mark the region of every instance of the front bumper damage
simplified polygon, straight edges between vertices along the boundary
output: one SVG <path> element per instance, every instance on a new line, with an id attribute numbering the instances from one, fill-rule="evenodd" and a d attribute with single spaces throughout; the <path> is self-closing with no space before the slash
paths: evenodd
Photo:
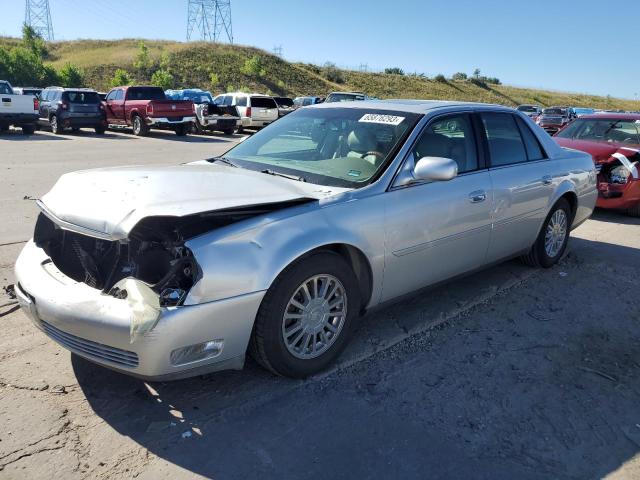
<path id="1" fill-rule="evenodd" d="M 212 302 L 188 306 L 160 307 L 153 301 L 146 303 L 145 294 L 141 294 L 138 299 L 115 297 L 81 282 L 74 280 L 58 270 L 44 250 L 30 240 L 22 251 L 16 263 L 17 294 L 20 305 L 35 325 L 51 338 L 72 352 L 100 365 L 147 380 L 161 381 L 183 378 L 214 371 L 242 368 L 253 322 L 265 292 L 257 292 Z M 182 363 L 180 353 L 200 345 L 213 346 L 209 356 L 200 360 Z M 134 279 L 127 280 L 139 284 L 144 292 L 144 283 Z"/>
<path id="2" fill-rule="evenodd" d="M 639 161 L 636 159 L 640 154 L 637 150 L 629 148 L 628 147 L 620 150 L 631 151 L 630 157 L 619 152 L 613 153 L 609 159 L 605 162 L 597 164 L 596 168 L 598 173 L 598 197 L 596 206 L 600 208 L 604 208 L 624 210 L 636 207 L 640 202 L 640 186 Z"/>

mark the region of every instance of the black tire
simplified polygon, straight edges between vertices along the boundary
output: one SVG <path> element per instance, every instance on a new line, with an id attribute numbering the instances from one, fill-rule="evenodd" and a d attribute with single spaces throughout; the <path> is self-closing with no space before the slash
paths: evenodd
<path id="1" fill-rule="evenodd" d="M 175 127 L 174 130 L 177 136 L 186 136 L 190 127 L 190 126 L 186 124 L 182 124 Z"/>
<path id="2" fill-rule="evenodd" d="M 64 130 L 63 128 L 58 121 L 58 119 L 56 115 L 52 115 L 49 120 L 51 128 L 52 133 L 57 134 L 62 134 Z"/>
<path id="3" fill-rule="evenodd" d="M 227 135 L 228 136 L 233 135 L 235 131 L 235 129 L 225 129 L 227 130 L 223 130 L 223 134 Z"/>
<path id="4" fill-rule="evenodd" d="M 133 134 L 137 136 L 147 136 L 149 132 L 149 128 L 148 126 L 139 115 L 133 115 L 132 122 Z"/>
<path id="5" fill-rule="evenodd" d="M 573 215 L 571 207 L 566 199 L 560 198 L 553 207 L 544 222 L 536 241 L 527 254 L 521 257 L 524 263 L 530 266 L 535 267 L 550 268 L 562 258 L 567 246 L 570 234 L 570 230 L 573 219 Z M 545 240 L 548 227 L 554 215 L 559 210 L 563 210 L 567 221 L 566 232 L 563 243 L 557 253 L 553 256 L 549 256 L 545 247 Z"/>
<path id="6" fill-rule="evenodd" d="M 346 346 L 357 324 L 361 306 L 360 292 L 357 278 L 350 266 L 340 255 L 326 250 L 305 257 L 286 268 L 271 285 L 262 302 L 256 318 L 249 348 L 252 357 L 265 368 L 276 374 L 293 378 L 305 378 L 323 370 L 335 360 Z M 282 333 L 283 316 L 291 297 L 302 283 L 313 276 L 322 274 L 331 275 L 341 281 L 345 292 L 347 309 L 343 325 L 336 338 L 326 351 L 315 358 L 301 359 L 291 354 L 285 344 Z"/>
<path id="7" fill-rule="evenodd" d="M 80 128 L 78 127 L 72 127 L 72 132 L 76 133 L 80 131 Z"/>
<path id="8" fill-rule="evenodd" d="M 204 134 L 205 132 L 204 128 L 202 126 L 198 120 L 192 122 L 190 126 L 191 133 L 196 134 Z"/>
<path id="9" fill-rule="evenodd" d="M 104 126 L 99 126 L 94 128 L 96 134 L 101 135 L 102 135 L 105 133 L 106 129 Z"/>
<path id="10" fill-rule="evenodd" d="M 35 125 L 24 125 L 20 128 L 22 128 L 22 133 L 25 135 L 31 135 L 35 133 Z"/>
<path id="11" fill-rule="evenodd" d="M 627 214 L 630 216 L 636 217 L 640 217 L 640 203 L 639 203 L 635 205 L 635 206 L 628 209 L 627 210 Z"/>
<path id="12" fill-rule="evenodd" d="M 244 133 L 244 128 L 242 126 L 238 126 L 236 131 L 239 135 L 240 134 Z"/>
<path id="13" fill-rule="evenodd" d="M 0 125 L 0 133 L 7 132 L 9 129 L 9 125 Z"/>

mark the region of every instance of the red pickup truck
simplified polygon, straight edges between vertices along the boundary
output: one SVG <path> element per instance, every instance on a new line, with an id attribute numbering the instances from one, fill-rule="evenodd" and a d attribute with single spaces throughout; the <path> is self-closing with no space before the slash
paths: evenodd
<path id="1" fill-rule="evenodd" d="M 195 120 L 195 111 L 193 102 L 188 100 L 173 100 L 167 99 L 162 87 L 146 86 L 131 86 L 127 87 L 118 87 L 111 90 L 107 95 L 104 102 L 108 125 L 114 128 L 123 128 L 132 127 L 134 135 L 141 136 L 147 135 L 151 128 L 164 129 L 171 129 L 181 136 L 187 134 Z"/>

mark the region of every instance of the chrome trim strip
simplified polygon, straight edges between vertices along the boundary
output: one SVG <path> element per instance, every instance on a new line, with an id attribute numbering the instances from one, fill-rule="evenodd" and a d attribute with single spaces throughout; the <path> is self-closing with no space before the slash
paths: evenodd
<path id="1" fill-rule="evenodd" d="M 413 253 L 441 245 L 447 242 L 460 239 L 472 234 L 480 233 L 484 231 L 491 231 L 492 227 L 491 225 L 484 225 L 455 234 L 447 236 L 431 241 L 423 243 L 392 252 L 394 256 L 398 257 Z"/>
<path id="2" fill-rule="evenodd" d="M 107 233 L 81 226 L 65 221 L 59 218 L 48 209 L 40 199 L 35 202 L 42 212 L 44 214 L 59 227 L 65 230 L 85 235 L 104 240 L 114 241 L 113 237 Z"/>

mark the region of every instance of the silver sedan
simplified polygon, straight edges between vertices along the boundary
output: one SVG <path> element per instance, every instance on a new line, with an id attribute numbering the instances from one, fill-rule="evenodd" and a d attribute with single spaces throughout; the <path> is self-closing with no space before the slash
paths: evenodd
<path id="1" fill-rule="evenodd" d="M 125 167 L 83 171 L 64 175 L 38 203 L 41 209 L 32 240 L 26 245 L 16 263 L 17 291 L 22 307 L 37 327 L 72 352 L 102 365 L 146 379 L 161 380 L 180 378 L 217 370 L 242 368 L 247 351 L 270 372 L 301 378 L 325 369 L 345 348 L 362 312 L 420 288 L 520 255 L 531 266 L 550 267 L 560 259 L 567 246 L 570 231 L 590 217 L 597 197 L 595 168 L 590 155 L 561 148 L 525 115 L 504 107 L 466 103 L 397 100 L 322 104 L 295 111 L 234 147 L 223 156 L 172 167 Z"/>

